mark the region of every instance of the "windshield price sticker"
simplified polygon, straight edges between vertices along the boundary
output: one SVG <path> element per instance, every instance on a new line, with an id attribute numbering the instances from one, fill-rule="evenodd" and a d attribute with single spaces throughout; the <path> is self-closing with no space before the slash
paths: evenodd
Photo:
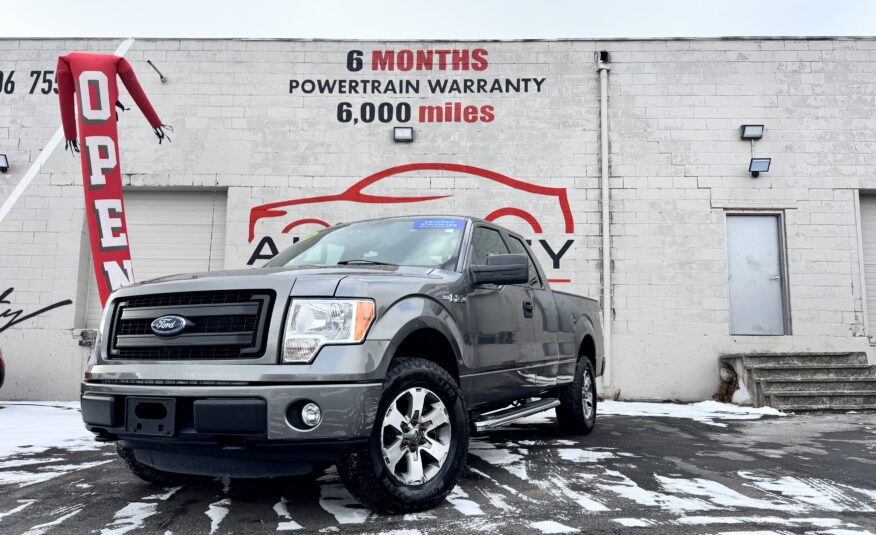
<path id="1" fill-rule="evenodd" d="M 427 220 L 415 220 L 413 224 L 413 230 L 428 230 L 432 229 L 451 230 L 464 230 L 464 220 L 448 219 L 429 219 Z"/>

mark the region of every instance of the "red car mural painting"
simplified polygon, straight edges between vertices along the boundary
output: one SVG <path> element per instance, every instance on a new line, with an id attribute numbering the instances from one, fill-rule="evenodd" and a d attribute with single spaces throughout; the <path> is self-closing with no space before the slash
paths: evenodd
<path id="1" fill-rule="evenodd" d="M 452 185 L 452 173 L 485 181 L 493 187 L 499 185 L 526 194 L 527 205 L 547 206 L 551 215 L 560 217 L 559 227 L 566 236 L 574 234 L 574 223 L 566 189 L 539 185 L 526 182 L 489 170 L 468 165 L 445 163 L 413 163 L 389 168 L 363 178 L 339 194 L 301 198 L 269 203 L 253 207 L 250 212 L 248 241 L 252 243 L 256 237 L 256 229 L 260 222 L 267 222 L 274 218 L 287 217 L 291 219 L 281 230 L 284 235 L 296 228 L 311 225 L 328 228 L 331 224 L 323 218 L 314 216 L 322 204 L 340 202 L 376 205 L 397 205 L 432 202 L 451 198 L 472 190 L 463 189 L 448 195 L 392 195 L 368 193 L 365 188 L 375 187 L 393 177 L 414 172 L 438 172 L 442 178 L 446 174 Z M 481 216 L 490 222 L 503 218 L 514 218 L 525 223 L 533 235 L 542 235 L 546 226 L 530 211 L 517 206 L 506 206 L 504 195 L 497 207 L 489 206 Z M 268 236 L 260 241 L 248 263 L 252 264 L 257 260 L 271 258 L 276 252 L 276 246 Z M 569 239 L 559 249 L 555 249 L 545 240 L 539 239 L 539 243 L 551 259 L 554 269 L 559 268 L 559 260 L 567 252 L 573 241 Z M 549 279 L 553 282 L 570 282 L 570 279 Z M 422 211 L 433 211 L 441 209 L 436 205 Z M 266 246 L 270 254 L 263 253 Z"/>

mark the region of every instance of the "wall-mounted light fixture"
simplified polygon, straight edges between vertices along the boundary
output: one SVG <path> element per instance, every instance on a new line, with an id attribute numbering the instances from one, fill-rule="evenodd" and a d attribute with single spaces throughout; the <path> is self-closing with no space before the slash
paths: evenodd
<path id="1" fill-rule="evenodd" d="M 8 171 L 9 164 L 8 163 L 8 159 L 6 155 L 4 154 L 0 154 L 0 172 L 5 173 Z"/>
<path id="2" fill-rule="evenodd" d="M 761 172 L 768 172 L 770 167 L 771 158 L 751 158 L 750 163 L 749 171 L 753 177 L 758 177 Z"/>
<path id="3" fill-rule="evenodd" d="M 414 133 L 412 127 L 394 127 L 393 132 L 393 138 L 395 142 L 412 142 L 414 138 Z"/>
<path id="4" fill-rule="evenodd" d="M 757 140 L 763 138 L 764 129 L 764 125 L 760 124 L 749 124 L 740 126 L 741 138 L 743 140 Z"/>
<path id="5" fill-rule="evenodd" d="M 754 178 L 758 177 L 761 172 L 768 172 L 770 167 L 771 158 L 757 158 L 754 154 L 754 141 L 762 139 L 765 129 L 763 124 L 744 124 L 740 126 L 740 138 L 743 140 L 749 140 L 751 147 L 751 155 L 749 171 Z"/>

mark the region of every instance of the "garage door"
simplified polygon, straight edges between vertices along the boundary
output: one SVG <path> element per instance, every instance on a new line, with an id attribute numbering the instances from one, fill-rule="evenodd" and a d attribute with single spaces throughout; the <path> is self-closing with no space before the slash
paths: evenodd
<path id="1" fill-rule="evenodd" d="M 869 326 L 869 333 L 871 337 L 876 331 L 876 195 L 862 195 L 860 201 L 863 258 Z"/>
<path id="2" fill-rule="evenodd" d="M 133 267 L 135 279 L 140 281 L 173 274 L 223 269 L 224 264 L 226 207 L 227 193 L 223 192 L 125 192 L 124 200 Z M 93 268 L 89 265 L 89 285 L 86 328 L 98 328 L 101 308 L 93 273 Z"/>

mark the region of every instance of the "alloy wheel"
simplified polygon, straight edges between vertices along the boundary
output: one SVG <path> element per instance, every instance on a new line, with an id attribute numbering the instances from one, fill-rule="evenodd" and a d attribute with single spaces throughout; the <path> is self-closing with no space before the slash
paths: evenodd
<path id="1" fill-rule="evenodd" d="M 586 420 L 590 420 L 594 411 L 594 402 L 593 385 L 590 373 L 585 369 L 584 373 L 582 398 L 583 404 L 584 416 Z"/>
<path id="2" fill-rule="evenodd" d="M 445 405 L 437 395 L 426 387 L 414 387 L 401 392 L 389 405 L 382 420 L 381 452 L 386 468 L 395 479 L 406 485 L 418 485 L 426 483 L 439 473 L 448 456 L 452 436 L 449 414 Z"/>

